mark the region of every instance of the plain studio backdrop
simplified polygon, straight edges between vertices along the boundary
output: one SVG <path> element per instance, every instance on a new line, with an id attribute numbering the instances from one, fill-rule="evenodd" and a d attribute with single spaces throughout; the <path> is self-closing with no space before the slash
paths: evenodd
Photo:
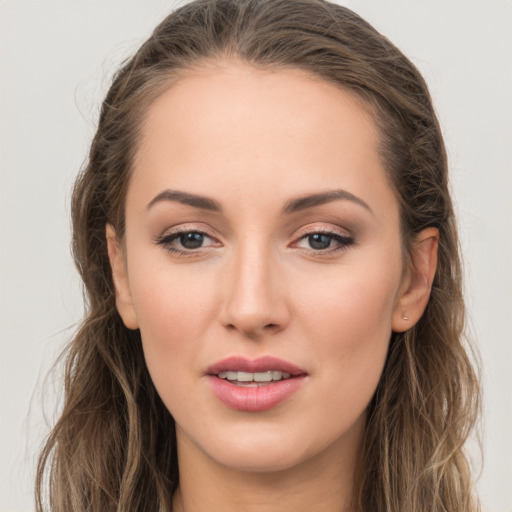
<path id="1" fill-rule="evenodd" d="M 82 315 L 81 289 L 69 251 L 70 238 L 69 199 L 72 182 L 85 157 L 94 129 L 101 101 L 115 69 L 149 34 L 152 29 L 176 4 L 169 0 L 2 0 L 0 8 L 0 512 L 32 511 L 35 460 L 62 385 L 57 377 L 49 380 L 43 394 L 42 382 L 58 352 L 69 339 Z M 444 132 L 449 153 L 451 179 L 461 231 L 470 330 L 482 353 L 484 382 L 484 466 L 478 486 L 485 509 L 494 512 L 512 512 L 512 343 L 511 328 L 512 302 L 512 154 L 512 2 L 508 0 L 356 0 L 344 2 L 390 38 L 419 67 L 429 83 Z M 48 419 L 43 416 L 43 405 L 48 412 Z"/>

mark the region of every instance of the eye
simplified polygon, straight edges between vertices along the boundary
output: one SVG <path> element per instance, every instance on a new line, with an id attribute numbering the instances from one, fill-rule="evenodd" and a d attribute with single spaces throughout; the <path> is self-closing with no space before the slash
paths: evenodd
<path id="1" fill-rule="evenodd" d="M 173 233 L 167 234 L 156 240 L 157 244 L 162 246 L 170 252 L 181 254 L 192 254 L 202 248 L 212 246 L 217 244 L 217 242 L 205 232 L 198 230 L 180 230 Z"/>
<path id="2" fill-rule="evenodd" d="M 300 238 L 295 244 L 297 247 L 310 250 L 314 252 L 333 252 L 338 250 L 342 250 L 353 244 L 354 242 L 353 238 L 337 231 L 322 231 L 318 230 L 313 232 L 308 233 Z"/>
<path id="3" fill-rule="evenodd" d="M 312 249 L 321 250 L 326 249 L 330 247 L 333 240 L 332 236 L 322 233 L 315 233 L 307 236 L 307 240 Z"/>
<path id="4" fill-rule="evenodd" d="M 187 233 L 181 234 L 176 238 L 182 246 L 187 249 L 196 249 L 204 245 L 206 235 L 202 233 L 198 232 L 189 232 Z"/>

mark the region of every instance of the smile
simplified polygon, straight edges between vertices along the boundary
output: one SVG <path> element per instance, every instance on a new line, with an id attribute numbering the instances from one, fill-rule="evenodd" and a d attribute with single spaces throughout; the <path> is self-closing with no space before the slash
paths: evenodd
<path id="1" fill-rule="evenodd" d="M 284 372 L 277 370 L 268 370 L 270 371 L 258 372 L 230 371 L 223 371 L 218 374 L 218 378 L 225 379 L 234 385 L 249 387 L 257 387 L 272 384 L 270 383 L 288 379 L 291 377 L 291 373 Z"/>
<path id="2" fill-rule="evenodd" d="M 254 360 L 250 360 L 240 356 L 234 356 L 220 361 L 210 366 L 205 373 L 215 397 L 223 404 L 231 409 L 250 413 L 267 411 L 287 401 L 302 387 L 308 375 L 306 371 L 291 363 L 271 356 L 265 356 Z"/>

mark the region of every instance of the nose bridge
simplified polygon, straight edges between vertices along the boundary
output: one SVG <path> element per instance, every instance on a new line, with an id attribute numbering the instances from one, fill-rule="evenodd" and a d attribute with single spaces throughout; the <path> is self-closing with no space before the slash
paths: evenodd
<path id="1" fill-rule="evenodd" d="M 277 281 L 278 271 L 276 258 L 269 244 L 254 237 L 248 236 L 239 242 L 238 246 L 233 252 L 229 267 L 225 270 L 231 275 L 226 276 L 229 283 L 228 291 L 225 298 L 221 321 L 227 327 L 233 328 L 245 334 L 254 336 L 270 330 L 279 330 L 284 327 L 288 320 L 285 297 L 286 291 L 282 282 Z"/>

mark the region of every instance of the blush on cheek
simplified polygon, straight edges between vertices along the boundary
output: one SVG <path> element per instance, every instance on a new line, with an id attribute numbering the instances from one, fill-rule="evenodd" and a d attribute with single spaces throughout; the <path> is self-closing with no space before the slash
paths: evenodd
<path id="1" fill-rule="evenodd" d="M 395 286 L 392 281 L 376 281 L 369 271 L 363 275 L 352 277 L 329 287 L 331 293 L 317 294 L 317 299 L 304 304 L 300 316 L 311 318 L 307 325 L 315 325 L 315 331 L 310 333 L 310 337 L 316 337 L 318 344 L 317 348 L 324 360 L 331 361 L 334 369 L 338 373 L 340 385 L 346 389 L 338 391 L 350 401 L 359 397 L 355 402 L 365 404 L 370 400 L 379 381 L 384 365 L 391 337 L 392 316 Z"/>
<path id="2" fill-rule="evenodd" d="M 143 291 L 138 294 L 137 311 L 144 353 L 151 376 L 159 393 L 166 404 L 176 386 L 195 375 L 194 371 L 208 325 L 212 318 L 211 305 L 204 290 L 200 294 L 194 280 L 187 286 L 180 286 L 179 278 L 172 283 L 165 283 L 165 275 L 158 282 L 152 283 L 145 282 Z"/>

